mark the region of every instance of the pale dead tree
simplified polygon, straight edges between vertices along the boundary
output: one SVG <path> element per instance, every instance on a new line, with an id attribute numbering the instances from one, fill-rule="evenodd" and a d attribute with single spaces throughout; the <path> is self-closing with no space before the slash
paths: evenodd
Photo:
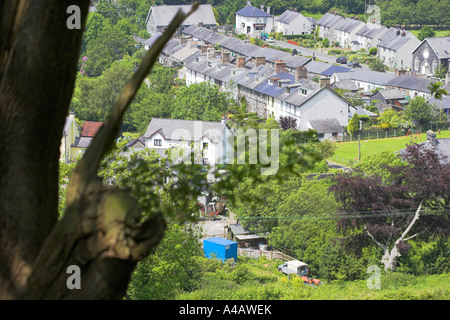
<path id="1" fill-rule="evenodd" d="M 189 13 L 178 12 L 167 29 L 146 54 L 140 66 L 124 89 L 105 124 L 100 130 L 74 171 L 68 188 L 67 209 L 63 217 L 58 221 L 58 176 L 60 149 L 63 128 L 73 92 L 82 37 L 89 6 L 89 0 L 71 1 L 80 9 L 81 29 L 67 28 L 68 2 L 57 0 L 5 0 L 0 3 L 0 232 L 0 299 L 119 299 L 123 297 L 135 265 L 155 248 L 163 237 L 166 227 L 163 214 L 155 215 L 142 222 L 140 208 L 128 192 L 117 188 L 104 186 L 97 174 L 99 164 L 106 152 L 111 149 L 118 134 L 122 118 L 145 77 L 150 71 L 160 52 L 182 21 L 199 6 L 195 4 Z M 81 290 L 69 290 L 67 284 L 67 267 L 77 265 L 81 271 Z"/>

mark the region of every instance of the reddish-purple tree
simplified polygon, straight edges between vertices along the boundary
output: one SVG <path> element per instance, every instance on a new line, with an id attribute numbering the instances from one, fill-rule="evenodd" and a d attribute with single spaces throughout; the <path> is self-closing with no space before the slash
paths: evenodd
<path id="1" fill-rule="evenodd" d="M 421 144 L 409 145 L 401 155 L 407 165 L 400 166 L 386 167 L 390 175 L 389 179 L 383 179 L 376 175 L 369 176 L 363 172 L 356 170 L 352 172 L 340 174 L 335 178 L 335 182 L 330 189 L 342 205 L 339 210 L 343 217 L 338 221 L 337 226 L 342 232 L 349 228 L 363 228 L 365 236 L 369 238 L 383 250 L 384 254 L 381 262 L 387 270 L 394 271 L 399 257 L 409 249 L 407 241 L 419 236 L 424 237 L 440 234 L 447 235 L 450 231 L 450 223 L 448 210 L 450 198 L 450 164 L 446 163 L 445 158 L 437 154 L 433 149 Z"/>

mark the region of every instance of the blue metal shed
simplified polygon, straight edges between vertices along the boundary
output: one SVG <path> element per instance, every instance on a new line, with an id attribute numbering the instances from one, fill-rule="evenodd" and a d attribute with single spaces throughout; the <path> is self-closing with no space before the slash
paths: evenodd
<path id="1" fill-rule="evenodd" d="M 234 241 L 229 240 L 217 237 L 212 238 L 206 239 L 203 242 L 203 250 L 207 258 L 216 258 L 223 261 L 233 258 L 237 262 L 237 251 L 238 243 Z"/>

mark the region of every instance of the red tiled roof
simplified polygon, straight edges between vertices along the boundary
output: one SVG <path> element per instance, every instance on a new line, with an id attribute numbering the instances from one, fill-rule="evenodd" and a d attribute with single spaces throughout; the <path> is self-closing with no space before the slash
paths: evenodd
<path id="1" fill-rule="evenodd" d="M 85 121 L 82 127 L 81 137 L 91 137 L 95 136 L 95 135 L 99 129 L 103 124 L 103 122 L 99 122 Z"/>

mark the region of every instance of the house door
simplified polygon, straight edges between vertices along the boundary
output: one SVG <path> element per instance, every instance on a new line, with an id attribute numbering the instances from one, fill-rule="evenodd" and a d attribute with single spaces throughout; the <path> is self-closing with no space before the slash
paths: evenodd
<path id="1" fill-rule="evenodd" d="M 249 26 L 247 26 L 247 33 L 248 35 L 251 31 L 251 27 Z"/>
<path id="2" fill-rule="evenodd" d="M 429 65 L 428 61 L 424 61 L 424 62 L 421 67 L 421 74 L 425 75 L 429 75 L 431 71 L 430 65 Z"/>

